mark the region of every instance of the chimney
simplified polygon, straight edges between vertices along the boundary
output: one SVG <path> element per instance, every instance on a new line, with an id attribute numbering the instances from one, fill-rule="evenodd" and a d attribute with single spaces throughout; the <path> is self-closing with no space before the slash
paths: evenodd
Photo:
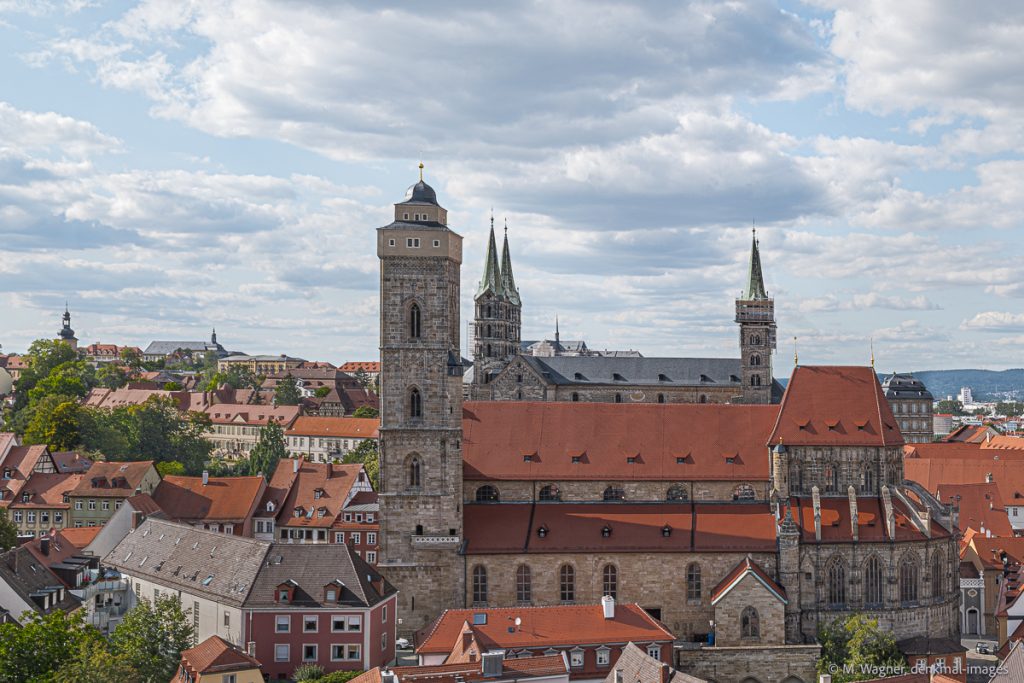
<path id="1" fill-rule="evenodd" d="M 821 542 L 821 516 L 820 493 L 818 486 L 812 486 L 812 499 L 816 542 L 817 541 Z"/>
<path id="2" fill-rule="evenodd" d="M 385 668 L 380 671 L 380 677 L 381 683 L 398 683 L 398 679 L 395 673 L 388 669 Z"/>
<path id="3" fill-rule="evenodd" d="M 623 672 L 620 668 L 615 671 L 615 683 L 624 683 L 624 677 Z"/>
<path id="4" fill-rule="evenodd" d="M 207 486 L 209 482 L 209 471 L 204 469 L 202 473 L 202 480 L 203 486 Z"/>
<path id="5" fill-rule="evenodd" d="M 40 547 L 41 553 L 45 556 L 49 556 L 50 546 L 50 539 L 48 535 L 44 535 L 40 537 Z"/>
<path id="6" fill-rule="evenodd" d="M 137 510 L 133 510 L 131 514 L 131 521 L 130 526 L 131 530 L 135 530 L 141 525 L 144 520 L 144 516 L 142 512 Z"/>
<path id="7" fill-rule="evenodd" d="M 615 600 L 611 595 L 606 595 L 602 597 L 601 601 L 604 619 L 611 620 L 615 618 Z"/>
<path id="8" fill-rule="evenodd" d="M 848 494 L 851 517 L 851 523 L 852 537 L 854 541 L 860 540 L 859 538 L 858 506 L 856 492 L 852 484 L 848 489 Z"/>
<path id="9" fill-rule="evenodd" d="M 986 483 L 990 484 L 993 483 L 993 475 L 990 471 L 988 474 L 987 472 L 985 477 Z"/>
<path id="10" fill-rule="evenodd" d="M 670 683 L 672 671 L 670 667 L 667 663 L 663 663 L 661 670 L 661 683 Z"/>
<path id="11" fill-rule="evenodd" d="M 293 473 L 297 473 L 299 472 L 300 462 L 300 458 L 297 457 L 293 459 Z"/>

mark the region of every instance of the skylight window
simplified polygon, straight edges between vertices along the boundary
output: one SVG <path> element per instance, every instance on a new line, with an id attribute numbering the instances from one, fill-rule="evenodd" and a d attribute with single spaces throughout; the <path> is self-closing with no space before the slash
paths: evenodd
<path id="1" fill-rule="evenodd" d="M 212 582 L 212 581 L 214 577 L 212 574 L 206 577 L 202 582 L 203 587 L 204 586 L 209 586 Z"/>

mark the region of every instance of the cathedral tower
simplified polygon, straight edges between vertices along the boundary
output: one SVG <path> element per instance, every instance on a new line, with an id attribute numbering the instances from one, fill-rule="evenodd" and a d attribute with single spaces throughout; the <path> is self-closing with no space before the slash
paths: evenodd
<path id="1" fill-rule="evenodd" d="M 422 164 L 420 181 L 409 188 L 404 200 L 395 205 L 395 221 L 377 230 L 377 251 L 380 262 L 380 343 L 381 363 L 380 386 L 380 570 L 400 589 L 399 602 L 403 633 L 419 629 L 445 608 L 460 604 L 464 593 L 455 563 L 462 532 L 461 500 L 462 496 L 462 370 L 459 314 L 462 237 L 448 228 L 446 210 L 438 204 L 435 191 L 422 180 Z"/>
<path id="2" fill-rule="evenodd" d="M 758 241 L 754 230 L 746 289 L 736 301 L 736 321 L 740 327 L 741 376 L 743 387 L 743 402 L 750 404 L 767 404 L 771 402 L 771 392 L 773 380 L 772 367 L 772 353 L 776 347 L 776 325 L 774 317 L 774 301 L 766 293 L 762 272 Z"/>
<path id="3" fill-rule="evenodd" d="M 472 397 L 479 399 L 491 398 L 486 386 L 494 376 L 498 374 L 519 351 L 521 327 L 521 302 L 512 271 L 511 260 L 506 226 L 501 260 L 499 265 L 492 215 L 490 233 L 483 274 L 474 299 L 474 346 L 473 351 L 474 367 Z"/>

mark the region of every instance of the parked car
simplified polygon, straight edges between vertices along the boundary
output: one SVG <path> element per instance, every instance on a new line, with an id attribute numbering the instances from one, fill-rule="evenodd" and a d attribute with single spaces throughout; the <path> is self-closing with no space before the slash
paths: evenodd
<path id="1" fill-rule="evenodd" d="M 395 645 L 397 649 L 407 649 L 410 647 L 410 643 L 408 639 L 404 638 L 399 638 L 395 641 Z"/>
<path id="2" fill-rule="evenodd" d="M 992 654 L 993 651 L 991 643 L 979 641 L 976 645 L 976 652 L 980 654 Z"/>

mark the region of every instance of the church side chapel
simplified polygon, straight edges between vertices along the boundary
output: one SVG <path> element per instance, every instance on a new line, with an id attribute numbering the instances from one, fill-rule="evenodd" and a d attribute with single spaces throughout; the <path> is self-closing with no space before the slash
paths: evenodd
<path id="1" fill-rule="evenodd" d="M 903 476 L 903 437 L 872 367 L 797 365 L 783 395 L 770 370 L 775 341 L 774 303 L 764 288 L 758 241 L 753 239 L 746 288 L 736 304 L 741 356 L 738 360 L 531 356 L 520 354 L 521 301 L 513 279 L 507 234 L 500 263 L 492 225 L 483 277 L 475 295 L 475 336 L 470 401 L 463 402 L 459 309 L 462 238 L 447 226 L 447 215 L 422 177 L 395 207 L 395 221 L 377 231 L 381 274 L 381 570 L 399 589 L 400 629 L 409 634 L 427 627 L 445 608 L 531 606 L 600 602 L 603 596 L 640 605 L 676 634 L 679 669 L 707 680 L 813 681 L 819 628 L 854 612 L 866 613 L 902 642 L 947 651 L 959 642 L 958 535 L 954 510 Z M 753 653 L 777 647 L 770 666 Z"/>

